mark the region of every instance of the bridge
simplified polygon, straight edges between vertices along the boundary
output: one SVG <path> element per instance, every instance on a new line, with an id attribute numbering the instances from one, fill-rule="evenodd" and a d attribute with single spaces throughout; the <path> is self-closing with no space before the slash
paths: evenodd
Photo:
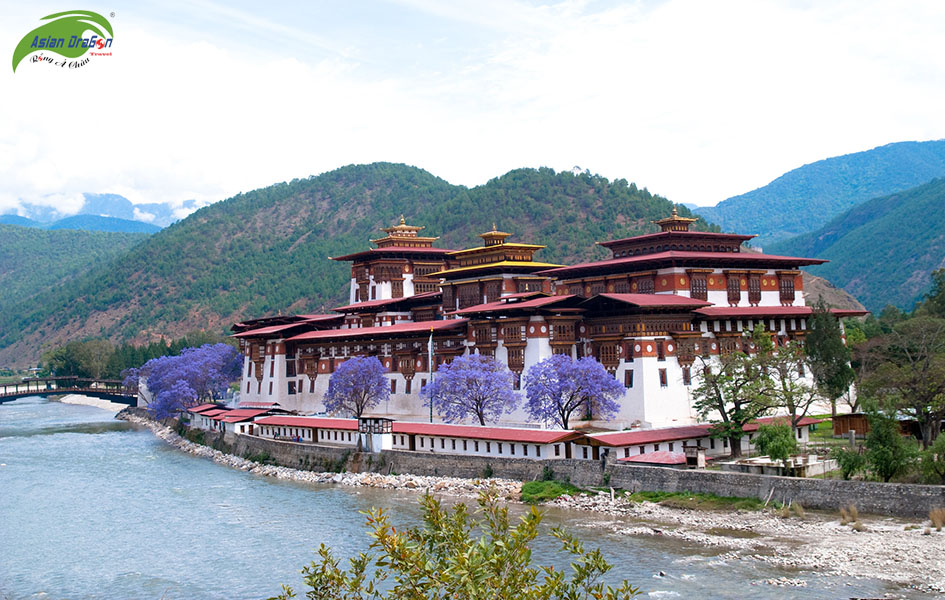
<path id="1" fill-rule="evenodd" d="M 26 378 L 19 382 L 0 384 L 0 403 L 33 396 L 45 397 L 58 395 L 75 394 L 93 397 L 134 406 L 137 402 L 137 390 L 123 386 L 122 380 L 80 378 L 71 376 L 65 377 Z"/>

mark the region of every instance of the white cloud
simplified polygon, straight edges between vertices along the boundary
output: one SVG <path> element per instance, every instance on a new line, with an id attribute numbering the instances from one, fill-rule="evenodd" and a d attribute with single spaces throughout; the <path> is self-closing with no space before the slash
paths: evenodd
<path id="1" fill-rule="evenodd" d="M 803 4 L 760 0 L 713 3 L 677 0 L 603 6 L 573 2 L 542 5 L 503 2 L 452 6 L 418 0 L 407 0 L 396 6 L 404 19 L 387 27 L 397 46 L 375 45 L 367 34 L 371 11 L 344 30 L 319 30 L 322 21 L 288 22 L 212 3 L 171 5 L 183 17 L 189 9 L 223 20 L 238 31 L 264 31 L 265 45 L 252 35 L 231 36 L 226 29 L 201 31 L 172 27 L 132 5 L 117 7 L 115 54 L 72 72 L 24 63 L 16 74 L 0 71 L 0 209 L 51 194 L 120 193 L 136 204 L 165 201 L 184 214 L 183 200 L 194 198 L 199 206 L 237 193 L 354 163 L 386 160 L 417 165 L 454 183 L 475 185 L 520 166 L 568 169 L 577 164 L 612 178 L 624 177 L 676 201 L 708 204 L 759 186 L 801 164 L 894 141 L 945 137 L 940 111 L 945 90 L 945 55 L 939 51 L 945 8 L 941 3 L 838 2 Z M 0 21 L 0 35 L 9 40 L 36 25 L 21 7 L 17 18 Z M 444 29 L 410 29 L 421 18 Z M 470 33 L 460 46 L 456 31 Z"/>
<path id="2" fill-rule="evenodd" d="M 141 210 L 136 207 L 133 211 L 134 220 L 150 223 L 154 221 L 157 215 L 147 212 Z"/>

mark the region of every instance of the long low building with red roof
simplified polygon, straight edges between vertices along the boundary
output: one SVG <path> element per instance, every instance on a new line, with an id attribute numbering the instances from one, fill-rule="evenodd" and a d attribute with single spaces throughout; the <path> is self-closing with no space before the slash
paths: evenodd
<path id="1" fill-rule="evenodd" d="M 753 327 L 764 326 L 777 345 L 804 341 L 812 311 L 805 301 L 801 267 L 823 263 L 820 259 L 763 254 L 742 246 L 755 236 L 690 230 L 695 219 L 679 216 L 674 208 L 672 216 L 656 221 L 658 232 L 598 243 L 612 253 L 608 259 L 560 266 L 535 259 L 543 245 L 507 241 L 512 234 L 493 229 L 480 235 L 483 245 L 459 251 L 434 248 L 435 237 L 420 237 L 421 228 L 402 221 L 373 242 L 376 247 L 332 259 L 352 264 L 348 303 L 329 314 L 268 317 L 240 322 L 232 327 L 245 357 L 239 395 L 244 403 L 276 403 L 285 410 L 306 414 L 322 413 L 331 373 L 353 356 L 376 356 L 387 370 L 391 398 L 373 410 L 401 422 L 426 420 L 427 410 L 420 393 L 434 370 L 458 356 L 472 354 L 492 356 L 511 370 L 517 390 L 529 368 L 554 354 L 595 358 L 625 389 L 617 416 L 611 421 L 594 420 L 591 424 L 598 428 L 642 430 L 699 424 L 693 392 L 698 383 L 700 364 L 727 353 L 752 349 L 745 338 Z M 499 425 L 534 425 L 522 409 L 504 417 Z M 861 311 L 833 311 L 840 317 L 866 314 Z"/>

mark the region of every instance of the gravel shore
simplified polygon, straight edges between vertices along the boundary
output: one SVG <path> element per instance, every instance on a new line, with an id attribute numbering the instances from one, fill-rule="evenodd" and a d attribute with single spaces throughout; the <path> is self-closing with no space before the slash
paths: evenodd
<path id="1" fill-rule="evenodd" d="M 774 511 L 720 511 L 673 508 L 650 502 L 637 502 L 601 493 L 596 495 L 563 496 L 547 504 L 554 507 L 592 512 L 611 519 L 596 519 L 574 525 L 607 529 L 617 534 L 640 536 L 664 536 L 719 549 L 721 560 L 755 561 L 798 570 L 797 578 L 784 577 L 764 582 L 777 587 L 805 587 L 804 572 L 880 580 L 934 595 L 945 595 L 945 532 L 928 531 L 928 521 L 868 516 L 861 516 L 863 532 L 841 524 L 839 515 L 808 511 L 803 518 L 782 518 Z M 427 491 L 448 496 L 471 498 L 493 485 L 510 501 L 519 501 L 521 482 L 500 479 L 476 480 L 403 474 L 387 475 L 372 473 L 319 473 L 257 463 L 190 442 L 159 423 L 132 415 L 120 415 L 127 421 L 149 428 L 155 435 L 183 451 L 254 474 L 302 482 L 408 490 Z"/>

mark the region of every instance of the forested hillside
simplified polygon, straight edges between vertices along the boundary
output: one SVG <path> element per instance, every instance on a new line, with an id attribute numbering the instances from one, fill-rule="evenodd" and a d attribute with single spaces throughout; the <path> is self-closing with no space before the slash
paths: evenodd
<path id="1" fill-rule="evenodd" d="M 50 231 L 14 225 L 0 225 L 0 309 L 0 313 L 6 313 L 17 305 L 21 305 L 51 288 L 66 285 L 98 266 L 105 265 L 147 238 L 144 234 L 110 233 L 64 230 Z"/>
<path id="2" fill-rule="evenodd" d="M 593 242 L 657 230 L 649 221 L 667 216 L 673 204 L 624 180 L 611 181 L 591 174 L 556 173 L 549 169 L 519 169 L 472 189 L 453 185 L 418 168 L 386 163 L 345 167 L 322 175 L 247 192 L 204 208 L 150 237 L 117 261 L 0 314 L 0 364 L 36 359 L 42 347 L 76 337 L 102 334 L 116 341 L 146 342 L 162 336 L 173 338 L 195 330 L 222 331 L 234 321 L 285 312 L 319 312 L 341 304 L 347 297 L 349 266 L 327 258 L 367 248 L 380 227 L 393 225 L 402 213 L 412 223 L 426 226 L 425 234 L 442 236 L 439 247 L 462 248 L 482 243 L 476 235 L 496 225 L 515 234 L 512 241 L 548 244 L 537 257 L 546 262 L 569 262 L 606 256 Z"/>
<path id="3" fill-rule="evenodd" d="M 867 151 L 826 159 L 794 169 L 761 188 L 723 201 L 714 207 L 697 208 L 695 212 L 726 231 L 759 234 L 754 244 L 766 246 L 775 242 L 816 230 L 838 215 L 867 200 L 906 190 L 945 175 L 945 140 L 924 142 L 905 142 L 890 144 Z"/>
<path id="4" fill-rule="evenodd" d="M 770 252 L 830 259 L 830 263 L 808 268 L 810 272 L 823 277 L 857 297 L 868 309 L 877 313 L 888 303 L 910 311 L 930 286 L 929 272 L 945 266 L 945 177 L 903 192 L 874 199 L 853 208 L 816 231 L 769 247 Z"/>

